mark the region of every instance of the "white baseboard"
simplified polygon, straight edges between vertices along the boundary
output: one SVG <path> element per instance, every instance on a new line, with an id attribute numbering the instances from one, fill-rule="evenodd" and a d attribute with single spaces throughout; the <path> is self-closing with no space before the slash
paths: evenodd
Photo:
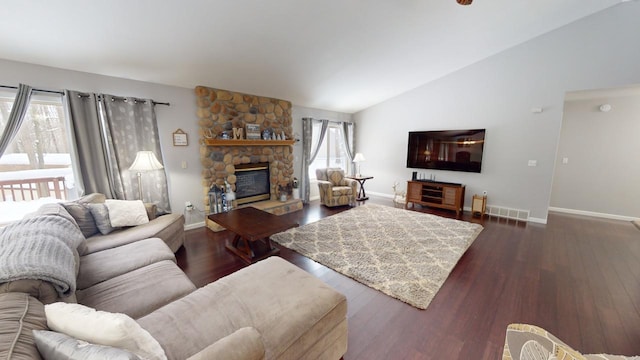
<path id="1" fill-rule="evenodd" d="M 595 212 L 579 210 L 563 208 L 553 207 L 549 207 L 549 211 L 578 215 L 581 215 L 595 217 L 609 219 L 627 221 L 633 221 L 638 220 L 638 218 L 626 216 L 611 214 Z"/>
<path id="2" fill-rule="evenodd" d="M 541 218 L 529 217 L 528 221 L 530 222 L 542 224 L 547 224 L 547 218 Z"/>
<path id="3" fill-rule="evenodd" d="M 367 192 L 368 195 L 372 195 L 374 196 L 386 198 L 393 199 L 394 197 L 394 195 L 390 194 L 375 192 Z"/>
<path id="4" fill-rule="evenodd" d="M 391 199 L 395 198 L 393 194 L 382 193 L 376 192 L 367 192 L 368 195 L 385 198 Z M 547 220 L 546 218 L 542 218 L 528 217 L 527 220 L 522 220 L 525 221 L 534 223 L 547 224 Z M 471 207 L 467 206 L 462 209 L 466 212 L 471 212 Z"/>
<path id="5" fill-rule="evenodd" d="M 184 225 L 184 229 L 185 231 L 200 228 L 206 226 L 204 221 L 201 222 L 199 222 L 190 224 L 186 224 Z"/>

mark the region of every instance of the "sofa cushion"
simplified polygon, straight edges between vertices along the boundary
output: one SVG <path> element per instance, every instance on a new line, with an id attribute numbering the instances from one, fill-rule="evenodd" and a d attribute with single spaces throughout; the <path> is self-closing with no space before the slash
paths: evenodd
<path id="1" fill-rule="evenodd" d="M 84 289 L 104 281 L 126 273 L 163 260 L 169 260 L 175 262 L 175 257 L 173 253 L 165 243 L 160 238 L 152 238 L 138 241 L 132 243 L 86 255 L 80 258 L 80 269 L 77 281 L 77 289 Z"/>
<path id="2" fill-rule="evenodd" d="M 195 286 L 180 269 L 175 263 L 169 260 L 163 260 L 102 282 L 85 289 L 76 291 L 78 303 L 97 309 L 105 311 L 123 313 L 135 319 L 145 315 L 195 290 Z"/>
<path id="3" fill-rule="evenodd" d="M 54 303 L 45 306 L 45 312 L 48 325 L 50 329 L 63 333 L 74 338 L 96 344 L 121 348 L 134 353 L 143 359 L 166 359 L 163 349 L 154 338 L 137 323 L 125 314 L 100 311 L 78 304 Z"/>
<path id="4" fill-rule="evenodd" d="M 126 350 L 109 346 L 93 344 L 73 338 L 65 334 L 52 331 L 38 330 L 34 330 L 33 333 L 38 351 L 45 360 L 56 360 L 60 359 L 81 360 L 106 359 L 113 360 L 138 360 L 141 358 Z"/>
<path id="5" fill-rule="evenodd" d="M 64 203 L 62 205 L 75 220 L 82 233 L 85 238 L 89 237 L 97 233 L 98 231 L 95 221 L 88 207 L 84 204 L 76 201 Z"/>
<path id="6" fill-rule="evenodd" d="M 146 208 L 144 204 L 141 200 L 106 200 L 106 205 L 108 209 L 111 226 L 113 227 L 136 226 L 145 224 L 149 222 Z"/>
<path id="7" fill-rule="evenodd" d="M 170 248 L 174 253 L 184 243 L 184 215 L 175 213 L 161 216 L 143 225 L 128 228 L 118 229 L 107 235 L 96 234 L 86 240 L 87 250 L 87 254 L 119 246 L 140 240 L 154 237 L 161 238 Z"/>
<path id="8" fill-rule="evenodd" d="M 103 203 L 106 201 L 106 197 L 104 194 L 98 193 L 93 193 L 85 195 L 84 195 L 75 201 L 85 204 L 94 203 Z"/>
<path id="9" fill-rule="evenodd" d="M 75 220 L 86 239 L 87 238 L 99 232 L 94 219 L 87 205 L 97 203 L 104 203 L 106 199 L 104 194 L 96 193 L 90 193 L 92 194 L 85 195 L 76 200 L 63 203 L 62 204 Z M 80 255 L 85 252 L 80 251 Z"/>
<path id="10" fill-rule="evenodd" d="M 330 182 L 335 186 L 336 185 L 344 185 L 343 181 L 345 176 L 344 171 L 341 169 L 327 169 L 327 177 Z"/>
<path id="11" fill-rule="evenodd" d="M 214 359 L 237 360 L 260 360 L 264 359 L 265 351 L 262 343 L 261 336 L 257 330 L 251 327 L 246 327 L 240 329 L 229 335 L 217 341 L 198 353 L 187 359 L 190 360 L 203 360 Z"/>
<path id="12" fill-rule="evenodd" d="M 116 229 L 111 226 L 107 205 L 103 203 L 98 203 L 96 204 L 87 204 L 88 207 L 95 221 L 97 227 L 100 233 L 104 235 L 108 234 Z"/>
<path id="13" fill-rule="evenodd" d="M 0 294 L 0 359 L 39 359 L 41 358 L 35 345 L 32 330 L 47 330 L 47 325 L 44 310 L 44 305 L 36 299 L 24 293 L 15 292 Z"/>
<path id="14" fill-rule="evenodd" d="M 0 293 L 5 293 L 18 292 L 27 294 L 37 299 L 41 302 L 45 304 L 53 302 L 60 301 L 58 293 L 52 283 L 44 280 L 28 279 L 17 280 L 11 281 L 0 284 Z"/>
<path id="15" fill-rule="evenodd" d="M 288 358 L 295 359 L 303 358 L 306 350 L 322 337 L 344 321 L 347 308 L 346 298 L 318 279 L 297 267 L 278 257 L 271 257 L 218 280 L 198 290 L 139 319 L 139 323 L 157 339 L 170 359 L 185 359 L 213 343 L 243 327 L 254 327 L 262 336 L 265 349 L 265 358 L 274 359 L 286 351 Z"/>
<path id="16" fill-rule="evenodd" d="M 158 216 L 157 205 L 152 203 L 144 203 L 145 206 L 147 214 L 149 220 L 153 220 L 154 219 Z"/>
<path id="17" fill-rule="evenodd" d="M 332 196 L 334 197 L 338 197 L 348 195 L 352 195 L 353 193 L 352 188 L 348 186 L 335 186 L 331 188 L 332 192 Z"/>

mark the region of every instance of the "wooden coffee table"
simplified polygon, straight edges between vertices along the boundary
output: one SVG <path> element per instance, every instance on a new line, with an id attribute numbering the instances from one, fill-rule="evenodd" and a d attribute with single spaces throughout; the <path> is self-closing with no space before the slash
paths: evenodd
<path id="1" fill-rule="evenodd" d="M 271 243 L 270 235 L 278 233 L 300 225 L 294 222 L 289 221 L 279 216 L 251 207 L 247 207 L 237 209 L 224 213 L 211 214 L 207 217 L 236 235 L 231 243 L 227 239 L 226 248 L 249 264 L 260 260 L 272 255 L 279 253 L 280 250 L 274 247 Z"/>

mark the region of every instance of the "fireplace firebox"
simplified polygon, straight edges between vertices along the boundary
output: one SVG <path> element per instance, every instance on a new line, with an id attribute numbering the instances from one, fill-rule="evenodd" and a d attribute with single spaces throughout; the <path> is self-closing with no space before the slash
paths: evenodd
<path id="1" fill-rule="evenodd" d="M 269 163 L 253 163 L 251 164 L 240 164 L 235 166 L 236 184 L 236 201 L 238 205 L 270 199 L 270 176 Z"/>

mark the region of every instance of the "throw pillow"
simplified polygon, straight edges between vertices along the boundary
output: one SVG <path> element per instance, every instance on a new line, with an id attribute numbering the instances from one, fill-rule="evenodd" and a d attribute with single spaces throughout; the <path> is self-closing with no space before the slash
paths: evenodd
<path id="1" fill-rule="evenodd" d="M 520 360 L 548 360 L 550 355 L 550 351 L 545 348 L 540 343 L 535 340 L 528 340 L 523 346 L 520 353 Z"/>
<path id="2" fill-rule="evenodd" d="M 92 344 L 84 341 L 75 339 L 64 334 L 52 331 L 34 330 L 33 333 L 36 345 L 41 356 L 46 360 L 66 359 L 77 360 L 105 359 L 120 360 L 137 360 L 141 358 L 128 351 L 108 346 Z"/>
<path id="3" fill-rule="evenodd" d="M 111 226 L 114 227 L 135 226 L 144 224 L 149 222 L 149 221 L 144 203 L 140 200 L 135 200 L 131 201 L 127 200 L 106 200 Z"/>
<path id="4" fill-rule="evenodd" d="M 108 209 L 105 203 L 97 203 L 95 204 L 87 204 L 88 207 L 91 213 L 94 218 L 96 225 L 101 234 L 106 235 L 116 229 L 111 226 Z"/>
<path id="5" fill-rule="evenodd" d="M 100 311 L 78 304 L 57 302 L 52 304 L 45 305 L 45 312 L 48 326 L 52 330 L 60 332 L 77 339 L 100 345 L 111 346 L 127 350 L 144 359 L 163 360 L 167 359 L 163 349 L 155 339 L 134 320 L 125 314 Z"/>
<path id="6" fill-rule="evenodd" d="M 552 354 L 555 358 L 563 360 L 587 360 L 582 354 L 577 351 L 566 345 L 555 342 L 554 345 L 553 352 Z"/>
<path id="7" fill-rule="evenodd" d="M 97 233 L 98 231 L 95 221 L 88 207 L 83 204 L 74 201 L 61 204 L 75 220 L 85 238 L 87 238 Z"/>

